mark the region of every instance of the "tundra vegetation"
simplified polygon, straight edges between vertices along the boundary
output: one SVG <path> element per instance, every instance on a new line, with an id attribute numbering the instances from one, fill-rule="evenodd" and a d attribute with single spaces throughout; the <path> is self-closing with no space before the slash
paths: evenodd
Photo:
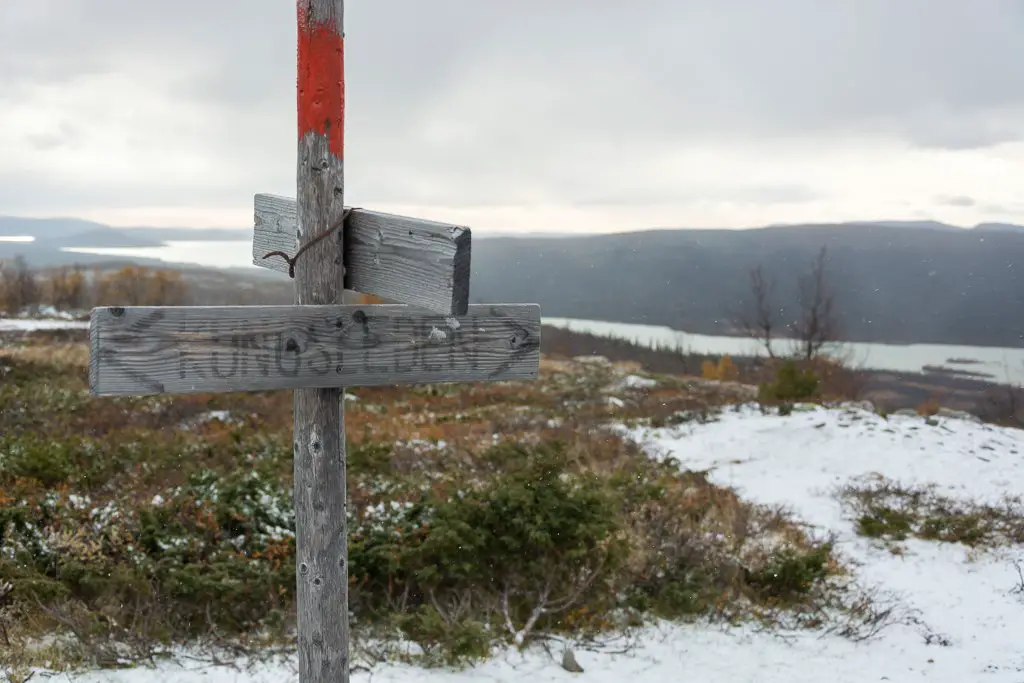
<path id="1" fill-rule="evenodd" d="M 813 538 L 783 510 L 753 505 L 671 460 L 654 460 L 621 435 L 616 425 L 672 426 L 692 420 L 714 420 L 719 410 L 754 399 L 756 387 L 643 372 L 635 364 L 544 358 L 539 381 L 356 389 L 347 394 L 351 607 L 358 662 L 408 658 L 428 665 L 463 665 L 487 656 L 496 647 L 565 644 L 607 648 L 654 620 L 709 620 L 829 628 L 858 638 L 880 618 L 853 582 L 828 538 Z M 91 398 L 87 392 L 88 351 L 80 331 L 26 334 L 0 347 L 0 586 L 0 663 L 7 667 L 127 666 L 180 652 L 279 652 L 292 644 L 295 583 L 290 392 L 115 398 Z"/>
<path id="2" fill-rule="evenodd" d="M 351 389 L 347 395 L 350 606 L 357 666 L 403 659 L 429 666 L 472 664 L 504 646 L 624 648 L 641 628 L 661 620 L 698 620 L 832 631 L 853 638 L 869 637 L 896 617 L 857 582 L 830 538 L 816 537 L 784 510 L 752 504 L 674 459 L 655 459 L 624 437 L 622 427 L 670 428 L 715 419 L 731 406 L 758 401 L 764 410 L 786 415 L 802 402 L 857 399 L 863 392 L 865 377 L 824 351 L 834 340 L 822 254 L 801 282 L 807 303 L 789 326 L 803 342 L 782 354 L 769 307 L 766 281 L 753 275 L 750 333 L 772 349 L 761 361 L 689 355 L 545 329 L 541 375 L 538 381 Z M 63 330 L 0 338 L 0 668 L 12 678 L 29 667 L 130 666 L 184 653 L 222 662 L 238 653 L 272 655 L 292 648 L 295 618 L 294 515 L 292 505 L 291 392 L 102 398 L 88 396 L 85 332 Z M 877 482 L 839 492 L 863 535 L 896 542 L 911 536 L 974 544 L 1022 538 L 1017 503 L 1000 507 L 956 506 L 936 494 Z M 33 274 L 15 262 L 0 272 L 0 305 L 14 313 L 48 304 L 67 311 L 102 302 L 129 305 L 194 303 L 194 294 L 180 277 L 134 268 Z M 578 356 L 596 350 L 617 359 L 633 356 L 644 364 Z"/>

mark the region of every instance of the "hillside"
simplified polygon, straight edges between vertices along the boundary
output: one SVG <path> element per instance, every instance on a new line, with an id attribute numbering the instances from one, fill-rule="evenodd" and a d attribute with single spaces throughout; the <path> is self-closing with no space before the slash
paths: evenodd
<path id="1" fill-rule="evenodd" d="M 900 343 L 918 342 L 1005 346 L 1024 346 L 1024 279 L 1024 232 L 1003 230 L 945 230 L 869 224 L 774 227 L 754 230 L 671 230 L 560 239 L 498 239 L 476 242 L 473 255 L 472 298 L 476 301 L 529 301 L 539 303 L 545 315 L 669 326 L 694 333 L 725 334 L 735 332 L 730 316 L 747 297 L 749 268 L 759 264 L 778 282 L 779 305 L 793 311 L 796 306 L 796 275 L 806 271 L 822 245 L 829 249 L 828 278 L 837 295 L 846 340 Z"/>
<path id="2" fill-rule="evenodd" d="M 38 267 L 80 264 L 91 265 L 112 261 L 110 256 L 70 253 L 61 250 L 68 248 L 135 248 L 158 247 L 169 241 L 248 240 L 251 236 L 251 229 L 209 229 L 132 227 L 118 228 L 96 222 L 70 218 L 31 218 L 0 216 L 0 237 L 34 237 L 34 242 L 0 242 L 0 260 L 21 255 L 31 264 Z M 158 261 L 134 258 L 130 261 L 142 265 L 156 265 Z"/>
<path id="3" fill-rule="evenodd" d="M 360 388 L 347 394 L 353 681 L 452 683 L 573 680 L 562 653 L 571 650 L 582 681 L 686 681 L 858 682 L 867 680 L 1018 683 L 1021 672 L 1019 633 L 1024 627 L 1024 511 L 1021 507 L 1024 432 L 954 417 L 879 416 L 863 405 L 794 405 L 790 415 L 750 405 L 748 387 L 642 373 L 626 364 L 545 358 L 537 382 Z M 0 626 L 10 645 L 0 649 L 0 681 L 61 680 L 76 683 L 294 682 L 294 530 L 290 392 L 100 399 L 86 394 L 87 351 L 82 341 L 41 335 L 0 349 L 0 514 L 7 523 L 0 544 Z M 537 605 L 552 607 L 531 623 Z"/>
<path id="4" fill-rule="evenodd" d="M 829 247 L 829 281 L 837 295 L 846 340 L 900 343 L 912 342 L 1024 347 L 1024 289 L 1019 271 L 1024 267 L 1024 228 L 1003 224 L 982 224 L 968 230 L 930 221 L 878 221 L 831 225 L 776 226 L 749 230 L 674 229 L 596 236 L 491 236 L 482 228 L 474 234 L 471 298 L 476 302 L 537 302 L 547 316 L 665 325 L 693 333 L 734 334 L 733 314 L 747 296 L 748 270 L 759 263 L 778 282 L 778 306 L 791 311 L 796 308 L 796 277 L 806 270 L 820 247 Z M 0 243 L 0 259 L 23 253 L 33 265 L 110 262 L 111 258 L 61 252 L 64 246 L 142 246 L 183 239 L 224 240 L 251 238 L 248 230 L 116 229 L 85 221 L 0 219 L 0 234 L 30 233 L 39 238 L 31 244 Z M 250 279 L 271 275 L 254 269 L 244 275 Z"/>

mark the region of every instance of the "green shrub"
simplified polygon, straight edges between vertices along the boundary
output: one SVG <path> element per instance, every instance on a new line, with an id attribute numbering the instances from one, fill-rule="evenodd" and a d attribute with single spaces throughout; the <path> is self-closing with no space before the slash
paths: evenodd
<path id="1" fill-rule="evenodd" d="M 912 531 L 914 518 L 903 510 L 883 507 L 873 507 L 868 511 L 862 514 L 857 521 L 857 531 L 860 535 L 873 538 L 889 538 L 895 540 L 905 540 Z"/>
<path id="2" fill-rule="evenodd" d="M 66 444 L 37 438 L 23 437 L 18 439 L 6 439 L 0 442 L 0 466 L 5 476 L 32 479 L 49 488 L 67 481 L 73 474 L 74 464 L 71 452 Z"/>
<path id="3" fill-rule="evenodd" d="M 594 475 L 573 474 L 568 471 L 565 447 L 559 444 L 534 448 L 517 444 L 497 447 L 488 458 L 504 463 L 508 470 L 484 485 L 435 503 L 437 507 L 428 532 L 412 558 L 419 567 L 416 577 L 426 585 L 439 586 L 447 582 L 493 580 L 511 585 L 518 584 L 533 587 L 549 582 L 565 583 L 582 570 L 597 570 L 600 565 L 611 571 L 619 559 L 613 537 L 617 527 L 615 500 Z"/>
<path id="4" fill-rule="evenodd" d="M 691 617 L 706 613 L 720 593 L 721 586 L 713 573 L 696 562 L 678 562 L 668 567 L 658 576 L 656 581 L 650 582 L 631 593 L 631 604 L 642 612 L 652 612 L 660 617 L 671 619 Z"/>
<path id="5" fill-rule="evenodd" d="M 756 602 L 804 601 L 821 572 L 806 549 L 757 561 L 744 573 L 737 558 L 750 537 L 770 527 L 770 518 L 729 491 L 712 486 L 703 474 L 681 472 L 677 461 L 654 462 L 638 450 L 625 452 L 598 439 L 584 444 L 508 442 L 479 453 L 460 453 L 458 465 L 446 464 L 450 454 L 416 468 L 394 460 L 393 447 L 367 442 L 350 448 L 349 551 L 350 603 L 356 628 L 418 644 L 423 664 L 451 666 L 485 658 L 494 646 L 512 642 L 526 646 L 542 634 L 585 636 L 621 626 L 620 615 L 676 619 L 714 613 L 741 594 Z M 25 605 L 72 610 L 90 634 L 107 629 L 107 638 L 144 631 L 148 639 L 170 645 L 216 632 L 219 638 L 287 638 L 294 618 L 295 578 L 294 515 L 290 480 L 281 475 L 291 465 L 288 439 L 236 438 L 222 429 L 219 441 L 182 437 L 152 443 L 142 440 L 71 442 L 33 461 L 14 454 L 19 466 L 57 484 L 47 489 L 36 479 L 0 478 L 0 579 L 12 580 Z M 102 476 L 106 472 L 132 483 L 113 490 Z M 88 487 L 89 495 L 72 494 L 67 482 Z"/>
<path id="6" fill-rule="evenodd" d="M 833 547 L 831 543 L 824 543 L 806 550 L 798 550 L 791 548 L 786 548 L 775 553 L 764 567 L 746 573 L 747 582 L 757 592 L 770 599 L 785 601 L 794 601 L 810 593 L 814 587 L 826 578 L 831 560 Z"/>
<path id="7" fill-rule="evenodd" d="M 779 367 L 772 381 L 762 384 L 759 389 L 759 402 L 766 403 L 799 401 L 811 399 L 817 394 L 819 386 L 819 380 L 811 368 L 801 370 L 797 362 L 793 360 L 786 360 Z"/>
<path id="8" fill-rule="evenodd" d="M 903 541 L 911 537 L 934 541 L 960 543 L 973 547 L 1024 542 L 1024 507 L 1020 500 L 1009 500 L 998 506 L 966 500 L 960 501 L 941 494 L 933 486 L 923 487 L 902 485 L 885 479 L 878 479 L 866 482 L 851 484 L 838 491 L 842 502 L 856 515 L 858 533 L 864 536 L 892 541 Z"/>
<path id="9" fill-rule="evenodd" d="M 470 616 L 461 615 L 454 617 L 442 615 L 434 605 L 421 604 L 417 609 L 398 615 L 395 621 L 397 626 L 403 634 L 423 650 L 422 662 L 430 666 L 456 666 L 468 661 L 477 661 L 485 659 L 491 652 L 494 641 L 494 635 L 485 624 Z"/>
<path id="10" fill-rule="evenodd" d="M 379 507 L 356 524 L 349 548 L 350 573 L 361 595 L 362 609 L 379 613 L 401 596 L 408 601 L 412 616 L 404 615 L 399 622 L 406 637 L 426 648 L 435 642 L 420 642 L 418 638 L 446 633 L 458 651 L 479 653 L 480 622 L 504 623 L 505 603 L 515 629 L 522 629 L 538 606 L 545 609 L 533 626 L 555 631 L 560 628 L 559 616 L 572 608 L 609 598 L 600 581 L 614 577 L 626 556 L 626 543 L 619 533 L 618 498 L 596 476 L 571 473 L 565 447 L 559 443 L 531 447 L 517 444 L 497 446 L 481 458 L 487 464 L 500 464 L 504 469 L 483 482 L 469 478 L 453 481 L 441 491 L 430 490 L 418 501 Z M 458 603 L 472 586 L 478 604 L 467 620 L 448 614 L 438 616 L 437 606 Z M 501 636 L 513 636 L 505 629 Z"/>

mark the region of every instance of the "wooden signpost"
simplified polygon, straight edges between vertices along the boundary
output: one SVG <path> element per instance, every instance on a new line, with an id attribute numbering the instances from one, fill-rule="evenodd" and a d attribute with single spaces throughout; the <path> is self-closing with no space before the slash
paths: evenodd
<path id="1" fill-rule="evenodd" d="M 297 201 L 264 194 L 255 195 L 253 263 L 285 273 L 295 279 L 295 306 L 107 307 L 93 309 L 90 324 L 90 391 L 102 396 L 292 389 L 294 397 L 294 495 L 296 522 L 298 648 L 300 683 L 336 683 L 349 681 L 348 583 L 343 388 L 348 386 L 535 379 L 539 373 L 540 309 L 532 304 L 468 305 L 471 237 L 469 228 L 343 207 L 344 65 L 343 0 L 298 0 L 298 128 Z M 344 305 L 345 291 L 372 295 L 397 304 Z"/>

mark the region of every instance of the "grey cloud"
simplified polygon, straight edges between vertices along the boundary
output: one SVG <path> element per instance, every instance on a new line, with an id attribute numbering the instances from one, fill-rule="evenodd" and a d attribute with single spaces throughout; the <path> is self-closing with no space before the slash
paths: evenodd
<path id="1" fill-rule="evenodd" d="M 940 205 L 956 207 L 972 207 L 977 205 L 977 201 L 971 197 L 967 196 L 942 196 L 936 198 L 936 203 Z"/>
<path id="2" fill-rule="evenodd" d="M 67 121 L 62 121 L 55 130 L 25 134 L 32 147 L 40 151 L 57 149 L 63 147 L 75 147 L 84 135 L 81 128 Z"/>
<path id="3" fill-rule="evenodd" d="M 789 132 L 869 121 L 927 118 L 924 112 L 939 110 L 937 125 L 992 108 L 1024 103 L 1024 54 L 1018 38 L 1024 28 L 1022 4 L 1003 0 L 967 4 L 958 0 L 864 0 L 847 3 L 793 0 L 716 3 L 670 0 L 623 3 L 618 0 L 520 0 L 514 3 L 483 3 L 470 0 L 359 0 L 347 3 L 348 68 L 354 117 L 411 122 L 459 86 L 479 88 L 479 96 L 511 101 L 539 90 L 549 91 L 543 114 L 561 119 L 572 113 L 583 131 L 612 124 L 653 127 L 685 137 L 707 133 Z M 208 61 L 209 69 L 193 87 L 193 96 L 243 104 L 289 90 L 294 84 L 294 3 L 280 0 L 178 0 L 172 3 L 144 3 L 126 0 L 52 0 L 20 21 L 0 22 L 0 41 L 18 61 L 5 63 L 5 76 L 28 73 L 33 80 L 105 64 L 111 69 L 134 53 L 163 56 L 172 65 L 175 58 L 196 56 Z"/>
<path id="4" fill-rule="evenodd" d="M 512 3 L 465 0 L 349 0 L 346 4 L 348 97 L 347 136 L 351 191 L 372 198 L 505 204 L 537 197 L 567 202 L 659 202 L 679 200 L 670 192 L 651 191 L 650 160 L 673 146 L 831 132 L 895 135 L 915 145 L 956 149 L 1024 139 L 1024 5 L 1010 0 L 970 3 L 959 0 L 860 0 L 842 3 L 801 0 L 710 2 L 703 0 L 518 0 Z M 77 77 L 159 64 L 166 93 L 209 108 L 208 126 L 192 133 L 212 156 L 253 171 L 236 182 L 287 183 L 294 173 L 295 4 L 290 0 L 179 0 L 170 3 L 129 0 L 35 0 L 0 6 L 0 97 L 27 96 L 35 85 L 73 82 Z M 733 200 L 755 202 L 810 201 L 810 188 L 750 188 L 738 181 Z M 198 179 L 192 195 L 205 193 Z M 601 167 L 619 167 L 619 177 Z"/>
<path id="5" fill-rule="evenodd" d="M 1018 219 L 1024 218 L 1024 203 L 1019 203 L 1003 204 L 991 202 L 983 202 L 978 204 L 978 209 L 983 213 L 992 216 L 1014 217 Z"/>
<path id="6" fill-rule="evenodd" d="M 252 192 L 245 189 L 221 185 L 197 185 L 184 188 L 179 186 L 139 185 L 128 189 L 85 180 L 71 185 L 42 174 L 30 174 L 26 175 L 0 172 L 0 214 L 13 215 L 32 214 L 41 212 L 51 215 L 67 215 L 83 206 L 104 206 L 108 207 L 191 206 L 204 204 L 221 205 L 232 202 L 244 205 L 252 203 Z"/>
<path id="7" fill-rule="evenodd" d="M 936 198 L 935 203 L 942 206 L 973 208 L 983 214 L 994 216 L 1024 216 L 1024 203 L 1011 203 L 1007 204 L 981 200 L 966 196 L 941 196 Z"/>
<path id="8" fill-rule="evenodd" d="M 670 191 L 655 192 L 645 191 L 641 188 L 627 188 L 624 192 L 613 189 L 602 195 L 587 195 L 581 191 L 575 204 L 582 206 L 654 206 L 669 204 L 683 204 L 696 201 L 717 201 L 765 205 L 803 203 L 815 201 L 822 198 L 822 194 L 807 186 L 797 185 L 739 185 L 715 190 L 701 189 L 688 192 Z"/>

